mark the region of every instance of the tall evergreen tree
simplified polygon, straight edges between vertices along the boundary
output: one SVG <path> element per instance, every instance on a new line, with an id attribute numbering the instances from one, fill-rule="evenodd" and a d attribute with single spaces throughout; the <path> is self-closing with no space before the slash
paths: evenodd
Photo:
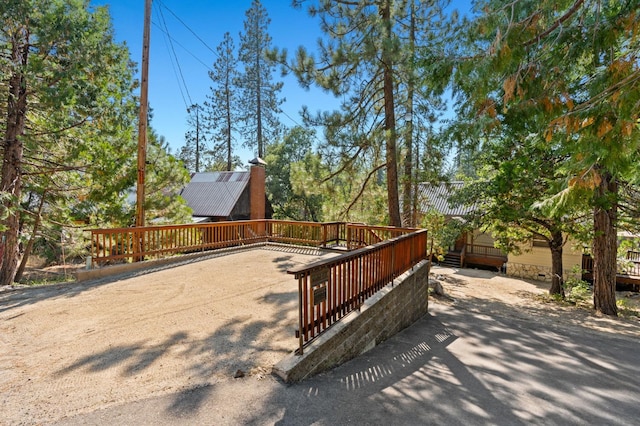
<path id="1" fill-rule="evenodd" d="M 185 134 L 185 145 L 178 151 L 178 156 L 183 162 L 187 169 L 196 173 L 201 171 L 207 167 L 210 153 L 207 149 L 206 144 L 206 122 L 203 111 L 203 107 L 197 103 L 188 107 L 187 112 L 188 113 L 187 122 L 188 129 Z"/>
<path id="2" fill-rule="evenodd" d="M 92 189 L 98 189 L 106 195 L 118 183 L 113 183 L 122 172 L 123 163 L 113 159 L 127 150 L 131 134 L 129 124 L 133 122 L 132 71 L 126 48 L 115 43 L 107 9 L 102 7 L 92 8 L 84 0 L 20 0 L 0 3 L 0 85 L 3 102 L 0 128 L 3 133 L 2 155 L 3 159 L 0 188 L 3 195 L 4 230 L 2 234 L 3 249 L 0 285 L 11 284 L 15 277 L 21 254 L 19 244 L 23 236 L 25 212 L 20 209 L 26 183 L 43 199 L 50 193 L 48 181 L 54 185 L 64 184 L 65 180 L 55 176 L 66 170 L 75 170 L 77 182 L 89 182 Z"/>
<path id="3" fill-rule="evenodd" d="M 313 118 L 309 122 L 327 127 L 328 142 L 342 152 L 343 165 L 337 169 L 339 173 L 347 170 L 365 155 L 370 159 L 370 168 L 362 185 L 372 184 L 378 170 L 384 168 L 386 184 L 388 223 L 395 226 L 401 226 L 399 186 L 399 166 L 404 153 L 406 160 L 404 169 L 408 180 L 405 187 L 406 201 L 411 204 L 412 159 L 414 130 L 412 126 L 417 111 L 414 107 L 418 85 L 429 87 L 428 80 L 417 81 L 414 67 L 419 61 L 417 53 L 421 44 L 434 39 L 435 27 L 424 26 L 434 15 L 432 11 L 441 7 L 435 2 L 417 2 L 403 0 L 318 1 L 309 6 L 310 15 L 319 17 L 321 27 L 328 39 L 319 43 L 317 60 L 303 48 L 299 48 L 291 67 L 301 83 L 307 86 L 315 84 L 333 93 L 342 100 L 340 113 L 329 113 Z M 401 136 L 405 138 L 405 152 L 401 152 L 398 145 Z M 305 2 L 296 0 L 295 5 L 302 6 Z M 403 124 L 408 131 L 398 130 Z M 422 25 L 416 25 L 417 15 Z"/>
<path id="4" fill-rule="evenodd" d="M 223 40 L 216 50 L 217 58 L 213 65 L 213 71 L 209 71 L 209 76 L 212 81 L 211 92 L 207 97 L 208 101 L 205 104 L 207 127 L 213 147 L 213 158 L 226 160 L 226 170 L 233 171 L 234 128 L 239 112 L 237 105 L 237 96 L 234 85 L 238 76 L 238 65 L 233 40 L 228 32 L 223 35 Z"/>
<path id="5" fill-rule="evenodd" d="M 241 132 L 245 140 L 245 146 L 255 149 L 257 157 L 264 157 L 266 145 L 277 138 L 281 131 L 281 126 L 278 116 L 283 99 L 278 97 L 283 85 L 282 81 L 274 84 L 272 76 L 276 65 L 266 57 L 266 53 L 271 49 L 271 38 L 267 31 L 270 21 L 266 10 L 259 0 L 253 0 L 251 6 L 246 12 L 246 18 L 244 22 L 244 33 L 240 33 L 240 39 L 239 60 L 245 68 L 236 81 L 241 90 L 238 105 L 241 112 L 240 118 L 243 124 Z"/>
<path id="6" fill-rule="evenodd" d="M 538 116 L 537 127 L 530 129 L 544 144 L 562 144 L 567 159 L 557 168 L 565 175 L 564 188 L 550 200 L 565 208 L 574 202 L 586 201 L 593 212 L 594 307 L 604 314 L 615 315 L 616 259 L 619 187 L 623 182 L 640 183 L 640 171 L 637 165 L 640 158 L 640 128 L 638 124 L 640 107 L 640 34 L 639 27 L 640 3 L 636 0 L 624 2 L 601 2 L 596 0 L 546 1 L 537 2 L 488 0 L 476 3 L 478 18 L 469 28 L 468 38 L 474 46 L 464 54 L 472 59 L 461 63 L 458 84 L 469 97 L 464 105 L 469 117 L 473 117 L 487 128 L 512 125 L 504 120 L 512 109 L 523 117 Z"/>

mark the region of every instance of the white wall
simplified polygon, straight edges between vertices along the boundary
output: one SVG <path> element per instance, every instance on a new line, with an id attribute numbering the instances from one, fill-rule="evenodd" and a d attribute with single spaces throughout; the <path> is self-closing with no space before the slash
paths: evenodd
<path id="1" fill-rule="evenodd" d="M 521 255 L 508 254 L 507 275 L 540 280 L 545 281 L 551 281 L 551 250 L 547 247 L 532 247 L 531 243 L 524 245 Z M 563 260 L 564 280 L 570 276 L 575 265 L 582 266 L 582 250 L 574 250 L 575 241 L 569 240 L 563 248 Z"/>

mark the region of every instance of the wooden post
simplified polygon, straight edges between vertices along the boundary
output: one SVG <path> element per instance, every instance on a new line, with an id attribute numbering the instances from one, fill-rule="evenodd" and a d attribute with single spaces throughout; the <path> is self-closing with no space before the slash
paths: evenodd
<path id="1" fill-rule="evenodd" d="M 146 156 L 147 134 L 148 102 L 148 81 L 149 59 L 150 33 L 150 24 L 152 0 L 145 0 L 145 5 L 142 58 L 141 79 L 140 106 L 139 113 L 137 167 L 138 172 L 137 177 L 137 196 L 136 227 L 142 227 L 145 223 L 144 208 Z"/>
<path id="2" fill-rule="evenodd" d="M 145 224 L 145 209 L 144 211 L 146 158 L 148 107 L 148 80 L 149 58 L 150 34 L 150 25 L 152 0 L 145 0 L 145 4 L 142 57 L 140 102 L 138 131 L 137 172 L 136 207 L 136 227 L 143 227 Z M 143 232 L 137 233 L 139 238 L 134 245 L 134 250 L 137 250 L 140 255 L 134 256 L 134 260 L 139 261 L 145 260 L 141 254 L 144 249 Z"/>

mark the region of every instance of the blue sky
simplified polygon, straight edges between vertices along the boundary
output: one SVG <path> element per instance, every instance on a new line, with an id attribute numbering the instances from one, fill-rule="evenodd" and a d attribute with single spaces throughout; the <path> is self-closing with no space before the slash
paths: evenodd
<path id="1" fill-rule="evenodd" d="M 184 144 L 184 135 L 187 128 L 187 115 L 185 103 L 204 103 L 211 86 L 208 72 L 216 58 L 209 48 L 215 50 L 222 40 L 224 33 L 230 32 L 237 49 L 239 45 L 239 33 L 244 31 L 245 12 L 251 6 L 251 0 L 155 0 L 153 5 L 149 70 L 149 102 L 154 114 L 151 126 L 170 143 L 172 152 Z M 288 49 L 291 54 L 301 44 L 313 50 L 321 34 L 317 20 L 310 18 L 306 11 L 292 8 L 289 0 L 263 0 L 262 4 L 266 8 L 271 21 L 269 28 L 273 46 Z M 135 62 L 141 64 L 144 11 L 144 0 L 92 0 L 91 5 L 108 5 L 111 15 L 117 41 L 126 43 Z M 291 75 L 284 79 L 282 95 L 286 100 L 282 107 L 285 114 L 281 115 L 281 122 L 289 127 L 302 123 L 299 114 L 302 105 L 307 105 L 312 111 L 328 109 L 337 106 L 337 100 L 317 89 L 304 90 Z M 173 45 L 187 88 L 183 88 L 176 65 L 172 65 L 172 54 L 164 33 L 162 19 L 158 12 L 161 3 L 167 7 L 161 9 L 169 32 L 174 41 Z M 246 149 L 237 152 L 245 163 L 256 155 Z M 206 45 L 197 39 L 171 12 L 178 16 Z M 273 79 L 277 81 L 281 78 L 278 69 Z"/>
<path id="2" fill-rule="evenodd" d="M 153 111 L 152 127 L 169 142 L 172 153 L 184 144 L 184 136 L 188 127 L 186 106 L 195 103 L 203 104 L 210 89 L 211 83 L 208 72 L 216 58 L 213 52 L 221 42 L 226 31 L 230 33 L 237 49 L 239 45 L 239 33 L 244 31 L 245 12 L 251 6 L 251 0 L 154 0 L 152 17 L 149 80 L 149 103 Z M 291 8 L 291 0 L 261 0 L 271 20 L 268 31 L 272 38 L 272 46 L 281 49 L 286 48 L 292 55 L 300 44 L 313 51 L 321 34 L 318 19 L 310 18 L 305 9 Z M 117 42 L 126 42 L 134 62 L 141 64 L 142 41 L 145 0 L 92 0 L 91 5 L 109 5 Z M 299 112 L 304 104 L 312 111 L 336 109 L 340 102 L 318 88 L 302 89 L 293 76 L 281 77 L 277 69 L 273 81 L 284 81 L 284 86 L 281 94 L 286 100 L 282 107 L 281 123 L 289 127 L 302 123 Z M 164 32 L 162 16 L 173 41 L 173 48 L 179 64 L 179 70 L 171 51 L 171 47 Z M 240 149 L 236 152 L 245 163 L 256 155 L 248 149 Z M 453 0 L 453 7 L 467 11 L 471 2 L 462 0 Z"/>

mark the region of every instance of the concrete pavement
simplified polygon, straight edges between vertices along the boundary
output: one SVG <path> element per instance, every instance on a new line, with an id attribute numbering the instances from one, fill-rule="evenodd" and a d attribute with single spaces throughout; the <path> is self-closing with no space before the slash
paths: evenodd
<path id="1" fill-rule="evenodd" d="M 559 324 L 554 326 L 511 316 L 489 315 L 431 301 L 427 315 L 410 327 L 359 358 L 331 371 L 298 384 L 286 385 L 271 376 L 221 379 L 213 385 L 109 408 L 63 420 L 59 425 L 175 425 L 179 424 L 226 425 L 246 424 L 251 425 L 331 425 L 354 424 L 383 425 L 466 425 L 475 424 L 510 425 L 538 424 L 553 425 L 632 425 L 640 423 L 640 341 L 636 338 Z"/>

